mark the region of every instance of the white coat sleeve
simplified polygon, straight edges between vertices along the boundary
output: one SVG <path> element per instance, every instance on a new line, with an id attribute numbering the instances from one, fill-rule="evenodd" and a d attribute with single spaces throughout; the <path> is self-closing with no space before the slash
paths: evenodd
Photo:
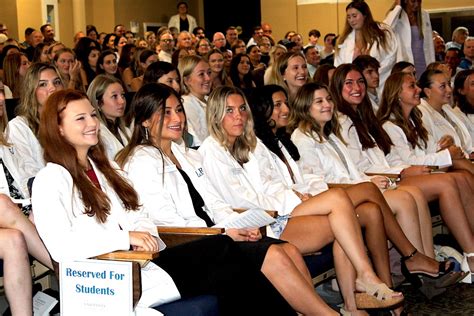
<path id="1" fill-rule="evenodd" d="M 165 179 L 171 176 L 171 172 L 179 172 L 174 165 L 170 168 L 165 167 L 164 171 L 161 158 L 148 154 L 148 151 L 138 149 L 132 156 L 125 166 L 124 169 L 138 194 L 143 208 L 143 212 L 157 225 L 170 226 L 202 226 L 201 220 L 196 216 L 189 218 L 185 218 L 178 213 L 176 203 L 168 189 L 178 191 L 177 186 L 167 188 L 165 183 L 169 183 L 169 179 Z"/>
<path id="2" fill-rule="evenodd" d="M 402 8 L 400 5 L 396 5 L 392 10 L 388 12 L 383 22 L 388 25 L 393 29 L 395 29 L 397 24 L 398 22 L 399 24 L 400 20 L 399 18 Z"/>
<path id="3" fill-rule="evenodd" d="M 269 210 L 275 210 L 283 214 L 288 214 L 301 202 L 295 193 L 279 180 L 267 179 L 261 179 L 262 183 L 261 187 L 257 188 L 248 177 L 246 173 L 251 173 L 255 177 L 260 177 L 260 173 L 258 167 L 250 171 L 239 168 L 237 163 L 232 163 L 231 157 L 226 154 L 221 146 L 212 146 L 208 138 L 199 149 L 199 151 L 203 157 L 203 168 L 213 186 L 223 199 L 233 207 L 238 208 L 261 208 Z"/>
<path id="4" fill-rule="evenodd" d="M 392 141 L 393 145 L 391 148 L 391 152 L 387 155 L 387 160 L 391 166 L 395 166 L 404 164 L 417 165 L 433 165 L 444 166 L 453 164 L 448 150 L 447 149 L 434 153 L 420 155 L 416 155 L 415 151 L 408 142 L 406 136 L 401 128 L 390 122 L 385 122 L 383 125 L 384 130 L 386 131 Z"/>
<path id="5" fill-rule="evenodd" d="M 72 179 L 69 173 L 61 166 L 49 164 L 46 168 L 42 169 L 37 175 L 34 182 L 32 198 L 32 202 L 35 215 L 35 222 L 37 230 L 52 258 L 58 262 L 70 260 L 75 260 L 88 258 L 116 250 L 128 250 L 130 246 L 129 233 L 124 230 L 107 230 L 98 225 L 81 225 L 96 220 L 81 212 L 74 196 L 74 190 Z"/>
<path id="6" fill-rule="evenodd" d="M 17 154 L 19 165 L 19 171 L 21 179 L 21 186 L 26 187 L 29 179 L 35 176 L 44 165 L 43 157 L 38 157 L 34 150 L 32 142 L 38 142 L 38 141 L 29 127 L 23 122 L 21 117 L 18 117 L 9 122 L 6 133 L 8 142 L 14 145 L 16 150 L 16 156 Z"/>

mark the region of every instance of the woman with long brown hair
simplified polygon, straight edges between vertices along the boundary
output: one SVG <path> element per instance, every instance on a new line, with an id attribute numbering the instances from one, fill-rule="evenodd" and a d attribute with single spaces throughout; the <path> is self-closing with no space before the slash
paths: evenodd
<path id="1" fill-rule="evenodd" d="M 336 261 L 336 267 L 345 271 L 351 271 L 346 283 L 352 291 L 345 291 L 346 299 L 351 303 L 347 308 L 355 312 L 356 308 L 365 309 L 367 305 L 356 304 L 353 294 L 354 290 L 375 294 L 370 288 L 379 293 L 381 301 L 374 300 L 374 307 L 379 307 L 384 304 L 395 305 L 401 301 L 399 294 L 394 293 L 376 276 L 371 267 L 367 266 L 368 259 L 363 250 L 360 228 L 356 218 L 352 202 L 345 192 L 339 189 L 329 190 L 321 193 L 305 183 L 291 183 L 291 175 L 283 161 L 273 155 L 255 135 L 253 118 L 244 94 L 240 89 L 232 87 L 220 87 L 213 91 L 210 96 L 206 114 L 210 135 L 198 149 L 203 158 L 202 165 L 211 183 L 224 201 L 237 208 L 259 208 L 277 210 L 279 215 L 271 230 L 275 236 L 295 244 L 303 254 L 317 251 L 329 242 L 335 240 L 334 252 L 342 261 Z M 366 287 L 360 279 L 364 275 L 369 276 L 375 284 Z M 348 257 L 352 265 L 339 266 Z M 329 225 L 322 225 L 321 220 L 328 221 Z M 373 217 L 377 217 L 377 212 L 372 212 Z M 352 277 L 357 280 L 349 283 Z"/>
<path id="2" fill-rule="evenodd" d="M 421 112 L 418 107 L 420 100 L 420 88 L 417 88 L 413 75 L 402 73 L 394 73 L 388 79 L 382 96 L 381 105 L 377 114 L 378 119 L 389 136 L 393 144 L 386 153 L 390 163 L 403 163 L 413 165 L 420 170 L 417 177 L 409 177 L 401 180 L 408 183 L 415 183 L 422 188 L 428 200 L 435 199 L 439 200 L 441 214 L 446 224 L 464 251 L 468 254 L 474 252 L 473 221 L 474 208 L 472 201 L 472 187 L 467 179 L 471 176 L 464 173 L 452 172 L 441 174 L 426 174 L 429 172 L 423 170 L 423 165 L 430 165 L 449 162 L 452 149 L 444 149 L 435 153 L 427 154 L 423 148 L 428 140 L 428 134 L 422 123 Z M 463 270 L 467 272 L 474 264 L 470 257 L 468 267 L 464 266 Z M 471 278 L 467 277 L 466 281 L 471 282 Z"/>
<path id="3" fill-rule="evenodd" d="M 33 202 L 38 230 L 53 259 L 58 262 L 89 258 L 104 253 L 117 250 L 160 251 L 160 256 L 143 268 L 148 273 L 142 273 L 143 291 L 137 307 L 147 308 L 178 299 L 204 294 L 217 295 L 221 315 L 244 315 L 248 310 L 247 302 L 258 315 L 267 312 L 282 315 L 295 315 L 294 311 L 283 299 L 260 271 L 259 265 L 242 254 L 229 236 L 213 236 L 165 250 L 164 244 L 159 237 L 155 226 L 141 210 L 138 195 L 130 184 L 108 160 L 99 137 L 99 124 L 95 109 L 83 93 L 71 90 L 63 90 L 52 95 L 45 106 L 40 126 L 40 141 L 44 148 L 47 165 L 36 177 L 33 189 Z M 269 264 L 278 274 L 287 263 L 278 252 L 269 257 Z M 144 136 L 141 126 L 134 130 L 137 135 Z M 282 287 L 283 292 L 292 291 L 287 287 Z M 174 90 L 167 88 L 170 94 Z"/>
<path id="4" fill-rule="evenodd" d="M 344 63 L 351 63 L 354 59 L 360 55 L 369 55 L 377 59 L 380 64 L 379 75 L 380 73 L 380 91 L 382 90 L 383 84 L 390 73 L 392 66 L 396 63 L 398 45 L 396 37 L 391 28 L 387 25 L 374 20 L 370 9 L 367 3 L 363 0 L 354 0 L 346 6 L 346 11 L 347 17 L 344 29 L 337 41 L 334 64 L 336 67 Z"/>

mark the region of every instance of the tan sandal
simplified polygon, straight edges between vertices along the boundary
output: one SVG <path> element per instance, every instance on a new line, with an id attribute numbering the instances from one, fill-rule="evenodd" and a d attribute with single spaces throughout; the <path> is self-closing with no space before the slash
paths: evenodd
<path id="1" fill-rule="evenodd" d="M 358 309 L 363 309 L 386 308 L 391 307 L 403 302 L 404 298 L 402 293 L 398 293 L 401 295 L 396 295 L 397 292 L 395 292 L 389 288 L 386 284 L 382 283 L 378 284 L 366 284 L 361 281 L 356 280 L 357 287 L 363 289 L 364 293 L 356 293 L 355 297 L 356 303 Z"/>

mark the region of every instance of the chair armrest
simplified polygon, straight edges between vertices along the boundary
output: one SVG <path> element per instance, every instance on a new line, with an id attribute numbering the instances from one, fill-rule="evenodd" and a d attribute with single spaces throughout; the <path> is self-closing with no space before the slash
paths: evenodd
<path id="1" fill-rule="evenodd" d="M 278 216 L 278 212 L 273 210 L 266 210 L 264 211 L 272 217 L 272 218 L 276 218 Z M 246 211 L 248 209 L 240 208 L 233 208 L 234 211 L 238 213 L 242 213 Z"/>
<path id="2" fill-rule="evenodd" d="M 342 183 L 327 183 L 329 189 L 330 188 L 344 188 L 342 189 L 350 187 L 354 184 Z"/>
<path id="3" fill-rule="evenodd" d="M 200 239 L 206 236 L 217 235 L 226 233 L 224 228 L 210 227 L 178 227 L 156 226 L 161 239 L 163 240 L 168 247 L 173 247 L 185 243 Z"/>
<path id="4" fill-rule="evenodd" d="M 152 260 L 158 257 L 160 252 L 156 251 L 125 251 L 119 250 L 117 251 L 111 252 L 100 255 L 94 258 L 96 259 L 107 260 L 126 260 L 130 261 L 143 260 Z"/>
<path id="5" fill-rule="evenodd" d="M 150 261 L 158 257 L 160 252 L 156 251 L 125 251 L 119 250 L 112 252 L 106 253 L 95 257 L 94 259 L 105 260 L 126 261 L 130 261 L 139 263 L 143 267 Z"/>
<path id="6" fill-rule="evenodd" d="M 368 176 L 384 176 L 388 178 L 398 179 L 400 176 L 400 174 L 396 173 L 376 173 L 366 172 L 364 173 Z"/>

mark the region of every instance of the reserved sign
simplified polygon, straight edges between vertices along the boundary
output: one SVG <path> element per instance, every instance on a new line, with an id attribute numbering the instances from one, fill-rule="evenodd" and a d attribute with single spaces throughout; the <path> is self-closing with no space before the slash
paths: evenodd
<path id="1" fill-rule="evenodd" d="M 76 315 L 134 315 L 133 308 L 133 287 L 132 262 L 87 259 L 89 260 L 60 263 L 60 295 L 61 315 L 65 316 Z"/>

